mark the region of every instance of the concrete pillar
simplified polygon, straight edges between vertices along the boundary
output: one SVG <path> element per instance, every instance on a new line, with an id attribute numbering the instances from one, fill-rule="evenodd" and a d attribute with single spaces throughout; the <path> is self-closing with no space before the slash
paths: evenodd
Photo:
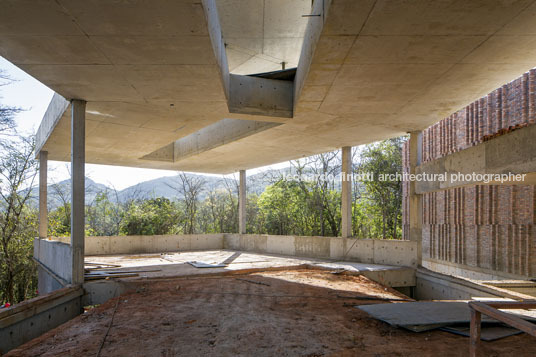
<path id="1" fill-rule="evenodd" d="M 246 232 L 246 170 L 240 170 L 239 175 L 239 232 L 241 234 L 245 234 Z"/>
<path id="2" fill-rule="evenodd" d="M 41 151 L 39 154 L 40 165 L 39 168 L 39 238 L 42 239 L 47 238 L 48 234 L 48 219 L 47 196 L 47 177 L 48 155 L 48 151 Z"/>
<path id="3" fill-rule="evenodd" d="M 72 110 L 71 127 L 71 241 L 72 263 L 72 284 L 80 284 L 84 282 L 84 250 L 85 228 L 85 213 L 84 209 L 85 203 L 85 114 L 86 102 L 81 100 L 73 100 L 71 103 Z"/>
<path id="4" fill-rule="evenodd" d="M 352 236 L 352 193 L 351 178 L 352 170 L 351 147 L 342 147 L 342 165 L 341 180 L 342 194 L 341 203 L 342 201 L 341 210 L 342 221 L 341 224 L 341 236 L 345 238 Z"/>
<path id="5" fill-rule="evenodd" d="M 417 249 L 417 264 L 422 266 L 422 218 L 423 214 L 422 201 L 422 195 L 416 193 L 416 184 L 414 181 L 409 183 L 408 201 L 409 199 L 409 240 L 418 242 Z M 416 174 L 416 167 L 421 164 L 422 151 L 422 131 L 410 132 L 409 147 L 409 166 L 410 174 Z"/>

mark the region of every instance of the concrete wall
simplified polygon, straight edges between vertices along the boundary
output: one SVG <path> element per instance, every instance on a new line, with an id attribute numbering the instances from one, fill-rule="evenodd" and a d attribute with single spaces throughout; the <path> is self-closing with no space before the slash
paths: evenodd
<path id="1" fill-rule="evenodd" d="M 229 249 L 296 256 L 361 262 L 369 263 L 416 267 L 416 242 L 393 240 L 381 240 L 359 239 L 332 237 L 296 236 L 254 235 L 224 234 L 224 248 Z"/>
<path id="2" fill-rule="evenodd" d="M 471 181 L 459 183 L 441 182 L 417 182 L 417 192 L 423 192 L 422 199 L 423 213 L 422 218 L 423 266 L 436 271 L 470 278 L 489 279 L 524 279 L 533 277 L 536 273 L 536 186 L 531 185 L 534 174 L 536 122 L 536 71 L 535 69 L 481 98 L 422 132 L 422 163 L 416 172 L 509 173 L 528 173 L 529 180 L 522 185 L 484 185 Z M 408 195 L 409 189 L 408 182 L 403 182 L 403 237 L 409 237 Z M 403 164 L 406 171 L 409 166 L 409 148 L 406 143 L 403 152 Z"/>
<path id="3" fill-rule="evenodd" d="M 515 291 L 511 289 L 506 289 L 463 278 L 446 275 L 421 268 L 416 271 L 416 299 L 421 300 L 433 300 L 437 299 L 448 300 L 469 300 L 478 297 L 507 298 L 516 300 L 527 299 L 533 299 L 532 296 Z"/>
<path id="4" fill-rule="evenodd" d="M 51 292 L 60 288 L 71 282 L 72 270 L 71 248 L 70 245 L 60 241 L 54 241 L 36 238 L 34 241 L 34 258 L 38 263 L 38 289 L 41 295 Z"/>
<path id="5" fill-rule="evenodd" d="M 82 312 L 81 297 L 83 293 L 83 289 L 78 286 L 76 287 L 70 286 L 55 292 L 29 300 L 23 302 L 6 309 L 0 310 L 0 355 L 64 323 L 78 315 Z"/>
<path id="6" fill-rule="evenodd" d="M 146 253 L 155 253 L 177 251 L 219 249 L 223 249 L 223 234 L 195 234 L 191 235 L 157 235 L 135 236 L 109 236 L 85 237 L 85 255 L 131 254 Z M 58 237 L 52 239 L 69 244 L 70 237 Z"/>

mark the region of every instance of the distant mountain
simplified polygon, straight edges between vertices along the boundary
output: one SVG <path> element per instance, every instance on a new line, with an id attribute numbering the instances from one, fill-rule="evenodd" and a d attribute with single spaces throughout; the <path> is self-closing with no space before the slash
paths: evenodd
<path id="1" fill-rule="evenodd" d="M 174 200 L 180 197 L 180 187 L 181 183 L 179 175 L 145 181 L 118 191 L 103 184 L 97 183 L 86 177 L 86 183 L 85 181 L 86 193 L 85 201 L 88 206 L 93 203 L 98 193 L 103 192 L 108 192 L 110 199 L 115 200 L 116 198 L 121 202 L 132 198 L 141 199 L 163 197 Z M 226 178 L 215 176 L 200 175 L 187 173 L 186 176 L 192 179 L 200 179 L 204 182 L 202 191 L 199 196 L 199 200 L 204 200 L 210 191 L 217 190 L 226 190 L 228 187 L 236 191 L 238 184 L 238 174 L 236 178 Z M 260 195 L 269 185 L 273 183 L 284 173 L 290 170 L 286 168 L 281 170 L 269 170 L 252 175 L 247 177 L 247 189 L 248 193 L 254 193 Z M 62 205 L 65 199 L 69 203 L 71 195 L 71 184 L 69 179 L 48 186 L 48 205 L 49 209 L 54 209 Z M 31 195 L 30 204 L 37 207 L 39 194 L 39 187 L 32 188 Z"/>
<path id="2" fill-rule="evenodd" d="M 71 199 L 71 183 L 69 179 L 49 185 L 47 191 L 48 195 L 47 199 L 49 208 L 53 209 L 63 205 L 64 200 L 69 203 Z M 86 204 L 91 204 L 99 192 L 111 190 L 108 186 L 95 182 L 86 176 L 85 185 L 86 194 L 85 199 Z M 39 187 L 35 186 L 31 191 L 30 198 L 30 205 L 38 206 L 39 192 Z"/>
<path id="3" fill-rule="evenodd" d="M 124 189 L 118 193 L 119 200 L 122 201 L 131 198 L 144 198 L 163 197 L 171 199 L 176 199 L 180 194 L 181 180 L 179 175 L 159 178 L 139 183 Z M 200 200 L 204 200 L 209 192 L 216 190 L 224 190 L 231 189 L 236 192 L 238 183 L 238 177 L 234 178 L 232 177 L 228 178 L 186 173 L 187 178 L 204 180 L 203 189 L 199 196 Z M 247 187 L 248 193 L 254 193 L 259 195 L 271 184 L 275 182 L 275 178 L 280 176 L 285 170 L 271 170 L 259 173 L 247 177 Z"/>

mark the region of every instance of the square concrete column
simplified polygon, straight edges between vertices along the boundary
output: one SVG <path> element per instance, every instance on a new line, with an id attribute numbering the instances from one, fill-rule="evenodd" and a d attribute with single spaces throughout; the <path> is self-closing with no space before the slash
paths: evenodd
<path id="1" fill-rule="evenodd" d="M 85 114 L 86 102 L 81 100 L 73 100 L 71 103 L 72 110 L 71 127 L 71 241 L 72 263 L 72 284 L 82 284 L 84 281 L 84 250 L 85 228 Z"/>
<path id="2" fill-rule="evenodd" d="M 351 198 L 352 194 L 351 184 L 352 166 L 351 151 L 351 147 L 342 147 L 342 159 L 341 182 L 342 193 L 341 202 L 341 214 L 342 218 L 341 225 L 341 236 L 345 238 L 352 236 L 352 202 Z"/>
<path id="3" fill-rule="evenodd" d="M 240 170 L 239 175 L 239 234 L 245 234 L 246 232 L 246 170 Z"/>
<path id="4" fill-rule="evenodd" d="M 416 193 L 416 184 L 414 181 L 409 183 L 409 190 L 408 194 L 409 208 L 409 240 L 417 242 L 417 264 L 422 265 L 422 218 L 423 214 L 422 199 L 422 195 Z M 422 156 L 422 131 L 410 132 L 409 147 L 409 168 L 410 174 L 416 174 L 416 166 L 420 165 Z"/>
<path id="5" fill-rule="evenodd" d="M 39 238 L 42 239 L 47 238 L 48 234 L 48 219 L 47 196 L 47 177 L 48 155 L 48 151 L 40 151 L 39 156 L 40 163 L 39 168 Z"/>

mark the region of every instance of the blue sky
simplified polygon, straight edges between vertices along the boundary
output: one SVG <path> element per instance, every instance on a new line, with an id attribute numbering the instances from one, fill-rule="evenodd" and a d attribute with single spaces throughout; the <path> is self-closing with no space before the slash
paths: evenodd
<path id="1" fill-rule="evenodd" d="M 3 105 L 19 107 L 25 110 L 17 115 L 16 120 L 18 132 L 25 134 L 31 134 L 36 132 L 43 116 L 53 95 L 53 91 L 0 56 L 0 69 L 6 72 L 15 81 L 6 86 L 0 87 L 0 97 Z M 95 181 L 120 189 L 128 187 L 137 183 L 165 176 L 176 175 L 176 171 L 132 168 L 113 166 L 86 164 L 86 175 Z M 69 165 L 64 162 L 49 161 L 49 184 L 63 180 L 69 177 Z M 288 166 L 288 162 L 272 166 L 248 171 L 249 175 L 267 168 L 275 168 Z"/>

